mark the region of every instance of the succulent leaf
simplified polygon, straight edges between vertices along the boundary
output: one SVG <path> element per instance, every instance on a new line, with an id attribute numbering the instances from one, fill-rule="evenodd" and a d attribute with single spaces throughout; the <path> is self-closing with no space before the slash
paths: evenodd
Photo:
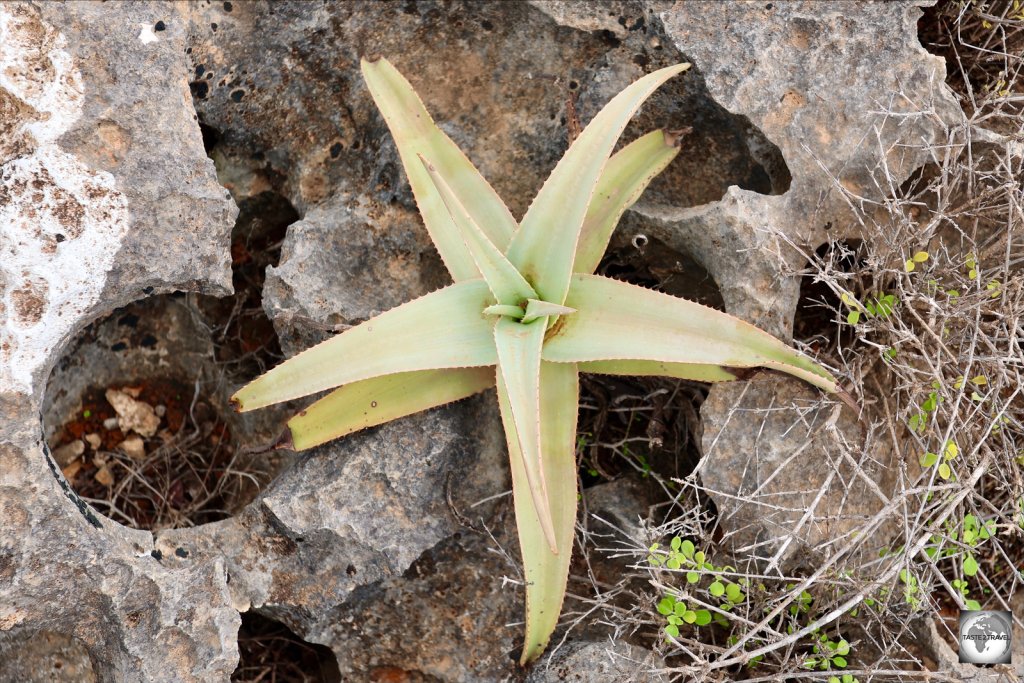
<path id="1" fill-rule="evenodd" d="M 523 323 L 529 323 L 542 317 L 564 315 L 574 313 L 575 309 L 560 305 L 534 299 L 528 299 L 525 313 L 520 321 Z"/>
<path id="2" fill-rule="evenodd" d="M 737 375 L 718 365 L 683 363 L 643 360 L 598 360 L 578 363 L 579 371 L 586 373 L 637 376 L 662 376 L 710 383 L 733 381 L 738 379 Z"/>
<path id="3" fill-rule="evenodd" d="M 680 152 L 678 137 L 661 130 L 656 130 L 635 140 L 611 157 L 601 175 L 586 214 L 576 250 L 573 272 L 590 274 L 594 272 L 603 256 L 613 232 L 624 212 L 635 203 L 650 183 Z"/>
<path id="4" fill-rule="evenodd" d="M 411 86 L 388 61 L 362 61 L 365 80 L 394 137 L 427 228 L 456 283 L 365 322 L 289 360 L 244 387 L 231 399 L 244 411 L 339 387 L 288 422 L 292 445 L 301 450 L 373 425 L 462 398 L 495 384 L 510 455 L 516 518 L 526 577 L 526 638 L 521 660 L 524 664 L 540 656 L 557 624 L 567 584 L 577 504 L 575 441 L 580 371 L 610 374 L 661 375 L 712 382 L 743 378 L 749 368 L 766 367 L 793 374 L 857 407 L 826 370 L 760 329 L 727 314 L 676 297 L 592 275 L 620 217 L 679 151 L 670 134 L 658 131 L 639 138 L 608 159 L 619 135 L 642 102 L 664 81 L 690 66 L 684 63 L 643 77 L 615 97 L 577 138 L 547 180 L 518 228 L 506 206 L 461 151 L 434 123 Z M 695 611 L 680 603 L 668 633 L 678 638 L 678 623 L 711 619 L 706 610 Z M 704 554 L 690 552 L 699 564 Z"/>
<path id="5" fill-rule="evenodd" d="M 523 465 L 524 459 L 520 453 L 510 452 L 516 520 L 526 580 L 526 638 L 520 661 L 524 664 L 538 657 L 544 650 L 557 623 L 565 593 L 574 534 L 577 502 L 577 482 L 575 452 L 575 440 L 578 399 L 578 373 L 572 364 L 555 364 L 542 362 L 540 372 L 541 402 L 541 432 L 544 474 L 549 486 L 549 500 L 558 552 L 552 553 L 539 520 L 539 516 Z M 507 398 L 499 391 L 499 398 L 503 419 L 511 413 Z"/>
<path id="6" fill-rule="evenodd" d="M 581 228 L 601 173 L 619 137 L 633 114 L 654 90 L 668 79 L 688 68 L 687 63 L 661 69 L 637 80 L 613 98 L 592 120 L 561 159 L 531 204 L 506 253 L 522 274 L 533 286 L 544 301 L 561 304 L 565 301 Z"/>
<path id="7" fill-rule="evenodd" d="M 291 358 L 239 390 L 231 399 L 242 412 L 297 398 L 345 384 L 393 373 L 421 370 L 495 365 L 497 359 L 493 337 L 493 323 L 481 311 L 494 300 L 483 279 L 457 283 L 385 312 Z"/>
<path id="8" fill-rule="evenodd" d="M 296 450 L 311 448 L 351 433 L 425 410 L 463 399 L 493 386 L 495 381 L 495 369 L 491 367 L 470 367 L 397 373 L 346 384 L 317 401 L 288 421 L 292 447 Z"/>
<path id="9" fill-rule="evenodd" d="M 499 396 L 509 404 L 509 410 L 501 415 L 511 456 L 520 459 L 545 540 L 553 554 L 559 553 L 553 524 L 547 486 L 542 467 L 544 462 L 541 438 L 541 413 L 540 380 L 541 350 L 546 324 L 545 319 L 529 324 L 524 324 L 502 317 L 496 324 L 494 332 L 498 358 L 497 384 Z"/>
<path id="10" fill-rule="evenodd" d="M 536 298 L 536 293 L 519 272 L 498 248 L 494 246 L 467 211 L 462 200 L 454 194 L 453 189 L 439 173 L 434 165 L 422 155 L 418 156 L 428 172 L 430 178 L 450 215 L 474 262 L 500 304 L 515 305 L 524 300 Z"/>
<path id="11" fill-rule="evenodd" d="M 735 367 L 766 367 L 791 374 L 831 393 L 837 393 L 836 380 L 826 370 L 771 335 L 748 323 L 720 311 L 680 298 L 600 276 L 575 274 L 565 304 L 577 309 L 577 313 L 559 318 L 558 324 L 550 330 L 543 351 L 543 359 L 555 362 L 583 362 L 627 359 Z"/>
<path id="12" fill-rule="evenodd" d="M 429 158 L 465 202 L 467 210 L 492 243 L 504 252 L 517 228 L 515 220 L 502 200 L 469 160 L 448 136 L 436 126 L 420 99 L 406 79 L 384 58 L 374 61 L 362 60 L 361 66 L 364 79 L 393 136 L 416 200 L 427 229 L 445 264 L 455 281 L 477 278 L 479 274 L 441 199 L 416 155 L 421 154 Z"/>

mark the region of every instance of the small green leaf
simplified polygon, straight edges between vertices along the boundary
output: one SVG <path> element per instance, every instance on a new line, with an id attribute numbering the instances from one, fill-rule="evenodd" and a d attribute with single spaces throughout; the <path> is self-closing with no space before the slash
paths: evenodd
<path id="1" fill-rule="evenodd" d="M 848 324 L 852 325 L 856 325 L 860 320 L 861 314 L 859 310 L 851 310 L 847 315 L 846 319 Z"/>
<path id="2" fill-rule="evenodd" d="M 692 610 L 688 610 L 683 614 L 682 618 L 685 623 L 690 624 L 696 623 L 697 616 L 696 612 Z"/>
<path id="3" fill-rule="evenodd" d="M 963 569 L 964 575 L 972 577 L 976 575 L 979 569 L 979 565 L 972 553 L 968 553 L 963 562 Z"/>
<path id="4" fill-rule="evenodd" d="M 697 610 L 695 613 L 696 617 L 694 623 L 695 625 L 700 626 L 705 626 L 709 624 L 712 620 L 711 613 L 707 610 Z"/>
<path id="5" fill-rule="evenodd" d="M 970 599 L 965 600 L 965 605 L 968 610 L 975 611 L 980 611 L 981 607 L 980 603 L 976 600 Z"/>
<path id="6" fill-rule="evenodd" d="M 936 453 L 926 452 L 921 456 L 920 460 L 920 464 L 924 467 L 930 467 L 938 462 L 938 457 Z"/>
<path id="7" fill-rule="evenodd" d="M 717 597 L 724 595 L 726 590 L 724 585 L 720 581 L 716 580 L 710 585 L 708 589 L 710 594 Z"/>
<path id="8" fill-rule="evenodd" d="M 671 624 L 665 627 L 665 632 L 673 638 L 678 638 L 680 634 L 678 626 Z"/>
<path id="9" fill-rule="evenodd" d="M 951 469 L 948 463 L 943 462 L 939 465 L 938 472 L 939 476 L 944 480 L 948 480 L 951 475 Z"/>
<path id="10" fill-rule="evenodd" d="M 847 661 L 844 657 L 840 656 L 836 656 L 831 659 L 832 664 L 839 668 L 845 668 L 847 665 Z"/>
<path id="11" fill-rule="evenodd" d="M 656 608 L 659 613 L 663 615 L 667 615 L 673 613 L 675 602 L 671 597 L 666 597 L 659 601 Z"/>
<path id="12" fill-rule="evenodd" d="M 575 309 L 560 305 L 534 299 L 528 299 L 525 313 L 520 321 L 525 324 L 530 323 L 542 317 L 564 315 L 575 313 Z"/>
<path id="13" fill-rule="evenodd" d="M 909 260 L 908 258 L 905 262 L 904 266 L 907 273 L 914 272 L 916 265 L 914 260 Z"/>
<path id="14" fill-rule="evenodd" d="M 741 602 L 744 597 L 743 592 L 737 584 L 729 583 L 726 587 L 726 596 L 730 602 L 737 603 Z"/>
<path id="15" fill-rule="evenodd" d="M 686 574 L 687 583 L 694 584 L 699 583 L 700 577 L 698 573 L 694 571 L 689 571 Z"/>
<path id="16" fill-rule="evenodd" d="M 845 639 L 841 639 L 836 645 L 835 649 L 835 653 L 841 655 L 845 655 L 849 654 L 850 650 L 850 645 Z"/>
<path id="17" fill-rule="evenodd" d="M 520 306 L 505 304 L 495 304 L 485 308 L 482 312 L 486 315 L 491 315 L 506 316 L 521 321 L 524 314 L 523 310 Z"/>
<path id="18" fill-rule="evenodd" d="M 929 258 L 929 254 L 924 251 L 919 251 L 914 254 L 913 259 L 914 262 L 921 263 L 926 262 Z"/>

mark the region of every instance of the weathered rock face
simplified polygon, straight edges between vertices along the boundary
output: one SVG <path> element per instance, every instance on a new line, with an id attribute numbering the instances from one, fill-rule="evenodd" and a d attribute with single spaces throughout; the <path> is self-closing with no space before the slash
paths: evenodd
<path id="1" fill-rule="evenodd" d="M 944 83 L 944 61 L 928 54 L 914 38 L 920 2 L 875 4 L 815 2 L 690 4 L 681 1 L 661 14 L 667 35 L 692 59 L 706 82 L 710 95 L 732 112 L 746 116 L 780 147 L 793 178 L 786 194 L 765 197 L 733 186 L 719 202 L 692 209 L 649 204 L 638 211 L 650 220 L 650 232 L 675 248 L 688 247 L 719 284 L 727 310 L 783 337 L 791 337 L 800 281 L 785 271 L 805 267 L 808 253 L 829 240 L 861 236 L 850 207 L 882 198 L 926 160 L 920 143 L 941 141 L 960 108 Z M 882 507 L 882 500 L 852 481 L 828 481 L 832 471 L 823 466 L 837 454 L 824 434 L 805 445 L 789 428 L 806 434 L 803 424 L 822 424 L 831 408 L 815 407 L 808 416 L 797 380 L 779 379 L 743 387 L 715 386 L 701 412 L 707 428 L 703 445 L 709 460 L 700 467 L 704 482 L 724 495 L 715 499 L 722 514 L 742 530 L 740 544 L 778 539 L 758 552 L 773 557 L 781 543 L 787 547 L 779 559 L 786 560 L 805 543 L 813 546 L 827 536 L 835 537 Z M 837 493 L 849 489 L 836 516 L 821 515 L 820 524 L 805 523 L 790 541 L 785 532 L 803 513 L 791 511 L 773 515 L 743 499 L 771 478 L 770 490 Z M 875 453 L 881 491 L 886 490 L 900 465 L 887 453 Z M 735 419 L 748 407 L 779 410 L 763 420 Z M 852 421 L 844 413 L 839 424 L 849 440 L 858 441 Z M 704 30 L 708 26 L 722 27 L 721 32 Z"/>
<path id="2" fill-rule="evenodd" d="M 651 100 L 625 137 L 659 126 L 693 128 L 684 151 L 619 233 L 623 244 L 641 231 L 694 258 L 716 278 L 728 309 L 782 334 L 791 329 L 797 284 L 783 277 L 772 251 L 797 262 L 764 228 L 779 228 L 795 243 L 815 246 L 831 230 L 852 235 L 844 203 L 817 161 L 841 178 L 850 192 L 870 195 L 883 148 L 938 133 L 933 118 L 909 115 L 897 126 L 864 114 L 902 88 L 899 106 L 944 111 L 939 64 L 915 45 L 915 4 L 765 4 L 620 2 L 596 5 L 538 0 L 532 3 L 404 2 L 383 14 L 365 4 L 290 2 L 0 4 L 0 680 L 25 680 L 11 651 L 26 646 L 70 653 L 100 681 L 223 681 L 237 665 L 238 611 L 257 608 L 333 649 L 350 680 L 384 680 L 395 671 L 425 680 L 499 680 L 513 672 L 522 594 L 500 579 L 517 571 L 489 537 L 461 530 L 450 505 L 495 529 L 495 539 L 516 558 L 508 498 L 469 507 L 508 488 L 502 441 L 491 394 L 385 426 L 299 456 L 257 499 L 232 518 L 200 527 L 151 532 L 125 528 L 99 514 L 70 491 L 47 455 L 38 415 L 76 410 L 73 386 L 46 386 L 51 367 L 72 347 L 83 373 L 95 362 L 97 383 L 115 376 L 108 356 L 71 337 L 98 316 L 148 294 L 183 290 L 222 294 L 230 288 L 229 236 L 236 211 L 204 150 L 204 133 L 219 175 L 238 202 L 270 189 L 285 195 L 303 217 L 288 232 L 279 266 L 268 273 L 264 302 L 289 354 L 323 336 L 331 326 L 351 324 L 447 282 L 419 222 L 393 144 L 359 77 L 359 54 L 386 54 L 406 73 L 436 118 L 520 215 L 566 146 L 565 99 L 575 92 L 583 120 L 639 74 L 688 57 L 696 69 Z M 735 395 L 716 389 L 704 412 L 715 436 L 703 477 L 732 495 L 760 482 L 737 476 L 740 456 L 768 438 L 773 459 L 784 462 L 796 449 L 777 419 L 755 438 L 746 421 L 726 419 Z M 648 653 L 582 636 L 529 675 L 539 682 L 598 658 L 589 680 L 619 680 Z M 787 402 L 799 394 L 783 381 L 751 385 L 743 400 L 761 408 L 776 389 Z M 179 372 L 198 371 L 208 341 L 180 347 Z M 885 152 L 897 180 L 920 160 Z M 727 496 L 718 508 L 743 529 L 746 511 L 730 509 Z M 816 441 L 792 462 L 820 458 Z M 255 439 L 272 419 L 262 426 L 237 430 Z"/>

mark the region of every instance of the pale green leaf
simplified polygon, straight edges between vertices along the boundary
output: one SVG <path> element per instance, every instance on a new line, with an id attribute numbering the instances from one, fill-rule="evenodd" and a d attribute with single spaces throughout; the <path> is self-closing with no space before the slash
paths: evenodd
<path id="1" fill-rule="evenodd" d="M 502 416 L 510 453 L 521 459 L 534 506 L 551 552 L 557 554 L 558 550 L 542 463 L 540 378 L 541 352 L 546 319 L 526 325 L 504 317 L 498 320 L 494 328 L 494 336 L 498 359 L 497 383 L 499 396 L 504 396 L 509 405 L 509 413 Z"/>
<path id="2" fill-rule="evenodd" d="M 561 317 L 548 332 L 543 351 L 543 359 L 555 362 L 585 362 L 605 360 L 630 359 L 731 367 L 765 367 L 789 373 L 833 394 L 838 391 L 836 381 L 827 371 L 771 335 L 735 317 L 693 302 L 607 278 L 591 275 L 575 274 L 565 303 L 579 311 L 573 315 Z"/>
<path id="3" fill-rule="evenodd" d="M 521 660 L 524 664 L 536 658 L 543 652 L 557 623 L 566 589 L 574 532 L 577 504 L 575 442 L 578 396 L 578 374 L 573 364 L 552 364 L 541 362 L 540 374 L 541 414 L 541 435 L 545 478 L 549 484 L 550 506 L 558 552 L 552 553 L 543 531 L 526 476 L 521 454 L 510 454 L 517 527 L 523 559 L 526 582 L 526 638 Z M 511 413 L 507 398 L 499 391 L 499 400 L 504 420 Z M 510 443 L 510 449 L 519 448 Z"/>
<path id="4" fill-rule="evenodd" d="M 529 323 L 542 317 L 564 315 L 574 313 L 575 309 L 560 305 L 534 299 L 528 299 L 525 313 L 520 321 L 523 323 Z"/>
<path id="5" fill-rule="evenodd" d="M 635 203 L 649 184 L 679 153 L 679 138 L 662 130 L 656 130 L 635 140 L 612 156 L 602 172 L 589 206 L 582 226 L 573 266 L 573 272 L 590 274 L 594 272 L 603 256 L 613 232 L 624 212 Z"/>
<path id="6" fill-rule="evenodd" d="M 509 316 L 518 319 L 522 317 L 524 313 L 523 309 L 517 305 L 496 304 L 491 306 L 486 307 L 482 312 L 486 315 L 492 315 Z"/>
<path id="7" fill-rule="evenodd" d="M 680 64 L 656 71 L 639 79 L 614 97 L 594 118 L 561 159 L 530 206 L 507 251 L 510 260 L 533 286 L 543 300 L 561 304 L 565 300 L 581 228 L 597 183 L 617 140 L 633 114 L 652 92 L 669 78 L 688 68 L 689 64 Z"/>
<path id="8" fill-rule="evenodd" d="M 451 275 L 456 281 L 475 278 L 480 276 L 441 199 L 416 155 L 424 154 L 436 165 L 440 173 L 464 200 L 469 213 L 494 245 L 504 252 L 516 230 L 516 221 L 498 195 L 450 138 L 436 126 L 420 99 L 406 79 L 385 59 L 370 61 L 363 59 L 361 65 L 364 79 L 393 136 L 420 211 L 431 237 Z"/>
<path id="9" fill-rule="evenodd" d="M 518 305 L 524 300 L 534 299 L 537 295 L 533 289 L 499 249 L 493 244 L 468 212 L 463 201 L 467 198 L 457 196 L 452 188 L 428 158 L 418 155 L 450 215 L 473 260 L 499 303 L 507 305 Z"/>
<path id="10" fill-rule="evenodd" d="M 494 386 L 495 370 L 491 366 L 419 371 L 387 375 L 344 385 L 300 412 L 288 422 L 292 449 L 304 450 L 368 427 L 377 425 L 424 410 L 459 400 Z"/>
<path id="11" fill-rule="evenodd" d="M 480 279 L 455 284 L 383 313 L 289 359 L 239 390 L 231 399 L 240 411 L 246 411 L 297 398 L 349 383 L 393 373 L 433 369 L 495 365 L 497 361 L 493 336 L 493 320 L 482 315 L 482 310 L 494 300 L 484 280 Z"/>
<path id="12" fill-rule="evenodd" d="M 580 372 L 598 374 L 640 376 L 664 376 L 703 382 L 724 382 L 738 379 L 737 375 L 720 366 L 641 360 L 605 360 L 578 363 Z"/>

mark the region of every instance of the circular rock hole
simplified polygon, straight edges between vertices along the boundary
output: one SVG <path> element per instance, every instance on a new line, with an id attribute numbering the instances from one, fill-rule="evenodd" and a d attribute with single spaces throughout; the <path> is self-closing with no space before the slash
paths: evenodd
<path id="1" fill-rule="evenodd" d="M 241 614 L 242 622 L 238 636 L 240 659 L 238 666 L 231 676 L 231 681 L 237 682 L 320 683 L 340 683 L 341 675 L 337 661 L 331 649 L 325 646 L 306 642 L 280 622 L 251 611 Z"/>
<path id="2" fill-rule="evenodd" d="M 230 411 L 228 399 L 236 387 L 276 363 L 281 355 L 276 335 L 262 310 L 261 293 L 264 267 L 275 262 L 287 224 L 297 218 L 293 208 L 278 196 L 265 193 L 244 202 L 231 240 L 235 294 L 225 298 L 179 294 L 155 296 L 130 304 L 91 324 L 74 339 L 50 375 L 43 411 L 43 430 L 53 459 L 75 492 L 95 509 L 121 524 L 151 530 L 194 526 L 223 519 L 239 511 L 289 462 L 289 455 L 259 447 L 272 441 L 280 427 L 279 414 L 274 410 L 243 416 Z"/>
<path id="3" fill-rule="evenodd" d="M 80 641 L 65 635 L 48 631 L 39 631 L 32 633 L 14 633 L 0 636 L 0 681 L 24 683 L 92 683 L 98 679 L 87 650 Z"/>

